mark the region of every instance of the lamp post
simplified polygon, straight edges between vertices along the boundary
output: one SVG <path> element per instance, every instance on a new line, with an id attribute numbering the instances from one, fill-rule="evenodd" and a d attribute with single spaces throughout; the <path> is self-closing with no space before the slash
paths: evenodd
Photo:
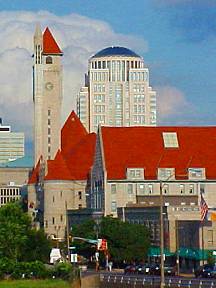
<path id="1" fill-rule="evenodd" d="M 160 241 L 161 263 L 161 275 L 160 288 L 164 288 L 165 286 L 164 268 L 164 230 L 163 213 L 163 191 L 162 181 L 160 181 Z"/>
<path id="2" fill-rule="evenodd" d="M 177 271 L 177 275 L 178 277 L 180 272 L 179 265 L 179 228 L 178 217 L 175 221 L 176 237 L 176 261 Z"/>

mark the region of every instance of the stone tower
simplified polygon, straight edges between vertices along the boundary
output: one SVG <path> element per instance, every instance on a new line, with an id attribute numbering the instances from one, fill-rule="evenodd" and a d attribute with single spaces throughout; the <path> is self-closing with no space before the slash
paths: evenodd
<path id="1" fill-rule="evenodd" d="M 34 112 L 34 156 L 35 166 L 41 155 L 44 160 L 54 159 L 56 153 L 60 146 L 61 116 L 62 92 L 62 72 L 61 57 L 63 54 L 51 33 L 48 27 L 43 34 L 42 34 L 39 24 L 36 27 L 34 38 L 34 54 L 33 77 L 33 90 Z"/>

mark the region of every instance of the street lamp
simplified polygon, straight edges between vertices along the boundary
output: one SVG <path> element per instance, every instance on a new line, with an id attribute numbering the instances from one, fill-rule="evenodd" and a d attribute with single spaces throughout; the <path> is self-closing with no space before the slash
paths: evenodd
<path id="1" fill-rule="evenodd" d="M 160 287 L 163 288 L 165 287 L 164 267 L 164 230 L 163 213 L 163 193 L 162 189 L 163 187 L 161 179 L 160 181 L 160 241 L 161 263 L 161 276 Z"/>

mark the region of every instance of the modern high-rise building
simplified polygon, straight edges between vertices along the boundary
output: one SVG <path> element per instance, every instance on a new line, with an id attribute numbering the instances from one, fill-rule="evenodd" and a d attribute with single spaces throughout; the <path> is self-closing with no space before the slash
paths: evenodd
<path id="1" fill-rule="evenodd" d="M 143 58 L 138 55 L 134 52 L 124 47 L 109 47 L 100 51 L 90 58 L 89 63 L 85 86 L 80 89 L 77 100 L 77 112 L 81 121 L 89 132 L 96 131 L 99 124 L 111 126 L 156 126 L 156 94 L 149 85 L 149 70 L 145 67 Z"/>
<path id="2" fill-rule="evenodd" d="M 0 117 L 0 163 L 4 163 L 15 160 L 24 156 L 24 133 L 20 132 L 11 132 L 11 127 L 2 125 L 2 120 Z"/>
<path id="3" fill-rule="evenodd" d="M 43 160 L 53 159 L 58 149 L 60 148 L 61 118 L 62 90 L 62 72 L 61 57 L 63 54 L 51 33 L 48 27 L 42 35 L 42 33 L 39 25 L 37 25 L 34 37 L 34 54 L 33 77 L 33 90 L 34 112 L 34 151 L 35 165 L 42 155 Z"/>

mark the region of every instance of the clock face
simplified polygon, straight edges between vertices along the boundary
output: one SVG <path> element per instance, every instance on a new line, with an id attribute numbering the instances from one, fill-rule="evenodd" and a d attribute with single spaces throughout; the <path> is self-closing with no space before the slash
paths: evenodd
<path id="1" fill-rule="evenodd" d="M 53 88 L 54 87 L 53 83 L 49 82 L 48 81 L 45 85 L 46 90 L 51 91 Z"/>

